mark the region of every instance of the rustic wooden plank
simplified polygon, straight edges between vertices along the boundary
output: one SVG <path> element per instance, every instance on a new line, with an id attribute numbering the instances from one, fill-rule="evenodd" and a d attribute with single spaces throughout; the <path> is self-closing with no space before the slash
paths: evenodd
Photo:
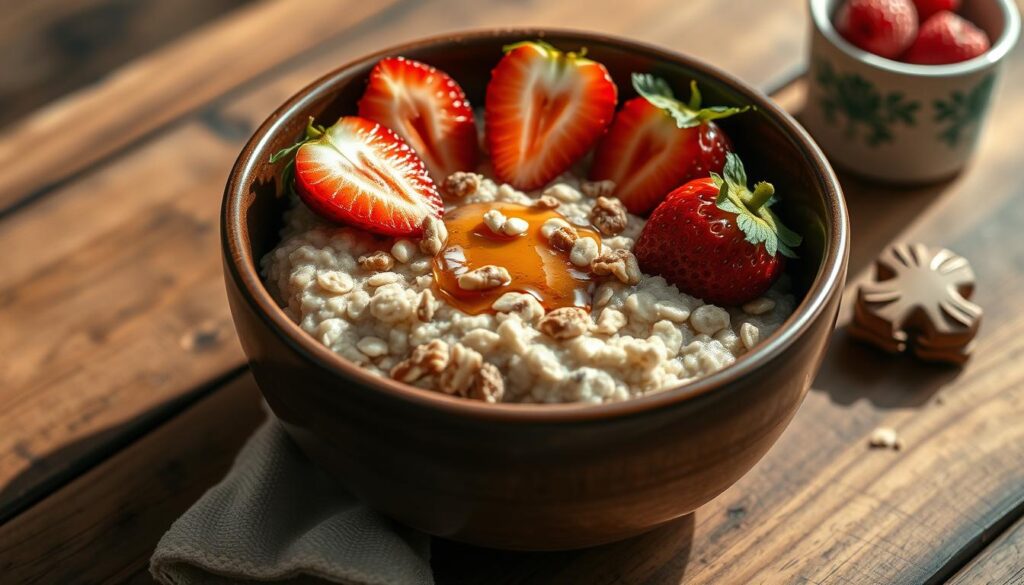
<path id="1" fill-rule="evenodd" d="M 71 176 L 152 131 L 263 72 L 372 17 L 386 12 L 400 0 L 361 2 L 357 0 L 332 0 L 300 4 L 284 0 L 267 0 L 236 10 L 228 17 L 213 22 L 181 40 L 138 59 L 109 75 L 104 81 L 55 102 L 0 134 L 0 167 L 7 169 L 0 177 L 0 211 Z"/>
<path id="2" fill-rule="evenodd" d="M 1019 521 L 1003 533 L 949 581 L 949 585 L 1019 585 L 1024 582 L 1024 521 Z"/>
<path id="3" fill-rule="evenodd" d="M 244 139 L 262 118 L 296 89 L 337 64 L 375 48 L 423 35 L 423 30 L 461 28 L 472 25 L 559 22 L 568 10 L 557 2 L 543 7 L 453 2 L 448 5 L 404 5 L 311 53 L 306 61 L 245 88 L 160 131 L 148 141 L 0 221 L 0 249 L 12 250 L 0 275 L 0 351 L 6 362 L 0 375 L 0 473 L 0 518 L 11 514 L 79 470 L 79 461 L 116 447 L 123 438 L 117 433 L 96 433 L 176 402 L 210 380 L 238 368 L 242 360 L 222 295 L 216 221 L 223 181 Z M 722 64 L 736 60 L 740 69 L 761 80 L 795 65 L 797 53 L 768 51 L 772 38 L 797 38 L 802 30 L 799 20 L 775 21 L 775 30 L 762 27 L 756 43 L 770 55 L 756 69 L 746 59 L 750 49 L 719 43 L 716 29 L 696 30 L 671 45 L 715 55 Z M 598 0 L 586 24 L 603 22 L 607 31 L 626 34 L 631 26 L 650 26 L 671 2 L 645 6 L 621 21 L 607 21 L 617 1 Z M 748 10 L 702 2 L 687 4 L 686 16 L 702 21 L 723 18 L 752 27 L 761 21 Z M 787 0 L 779 11 L 801 10 L 800 0 Z M 221 23 L 232 37 L 246 37 Z"/>
<path id="4" fill-rule="evenodd" d="M 146 583 L 146 576 L 137 574 L 146 567 L 154 546 L 171 522 L 227 471 L 235 453 L 264 416 L 255 386 L 247 372 L 122 452 L 114 456 L 0 528 L 0 573 L 5 583 L 113 583 L 130 579 Z"/>
<path id="5" fill-rule="evenodd" d="M 32 2 L 0 2 L 0 71 L 5 72 L 0 87 L 0 127 L 28 114 L 43 104 L 101 78 L 107 72 L 186 33 L 191 29 L 242 5 L 243 0 L 111 0 L 36 0 Z"/>

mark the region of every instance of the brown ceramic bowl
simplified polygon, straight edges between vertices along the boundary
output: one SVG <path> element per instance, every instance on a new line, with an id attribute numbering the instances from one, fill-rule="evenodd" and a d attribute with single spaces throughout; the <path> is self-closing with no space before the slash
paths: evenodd
<path id="1" fill-rule="evenodd" d="M 230 175 L 223 205 L 222 234 L 227 290 L 237 330 L 257 381 L 270 406 L 311 459 L 329 471 L 374 509 L 431 534 L 492 547 L 539 550 L 590 546 L 635 535 L 695 510 L 734 483 L 764 455 L 794 415 L 820 364 L 836 316 L 845 275 L 848 250 L 847 214 L 837 179 L 819 149 L 797 123 L 762 94 L 728 74 L 689 57 L 636 42 L 587 33 L 533 29 L 472 32 L 420 41 L 357 59 L 309 85 L 272 114 L 245 146 Z M 631 71 L 652 72 L 669 80 L 684 96 L 689 79 L 697 79 L 709 104 L 756 104 L 757 110 L 724 121 L 752 177 L 771 179 L 783 196 L 782 216 L 805 237 L 800 260 L 788 264 L 802 302 L 781 329 L 731 367 L 696 382 L 631 401 L 600 405 L 490 405 L 424 391 L 369 373 L 328 350 L 288 319 L 262 283 L 257 261 L 276 245 L 286 202 L 275 197 L 278 169 L 267 164 L 270 154 L 295 142 L 310 115 L 325 125 L 354 110 L 370 69 L 382 56 L 401 55 L 430 63 L 450 73 L 464 87 L 473 104 L 482 104 L 485 86 L 505 44 L 539 37 L 563 49 L 588 48 L 588 56 L 607 65 L 620 90 L 620 102 L 633 96 L 629 81 Z"/>

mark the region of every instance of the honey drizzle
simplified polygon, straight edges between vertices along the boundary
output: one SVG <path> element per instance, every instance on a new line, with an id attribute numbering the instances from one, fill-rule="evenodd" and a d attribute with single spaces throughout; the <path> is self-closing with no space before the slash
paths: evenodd
<path id="1" fill-rule="evenodd" d="M 568 221 L 556 211 L 535 208 L 513 203 L 476 203 L 462 206 L 448 212 L 444 219 L 448 232 L 448 241 L 439 254 L 434 257 L 433 270 L 436 290 L 448 303 L 468 314 L 492 312 L 491 306 L 497 298 L 508 292 L 520 292 L 533 295 L 547 310 L 571 306 L 589 309 L 593 283 L 589 271 L 571 264 L 568 253 L 553 249 L 539 230 L 548 219 L 556 218 Z M 458 275 L 486 265 L 504 266 L 511 276 L 510 284 L 485 291 L 465 291 L 458 286 Z M 513 236 L 495 234 L 483 222 L 483 214 L 490 209 L 498 209 L 507 217 L 518 217 L 528 221 L 529 227 L 524 234 Z M 601 242 L 599 233 L 592 228 L 573 225 L 580 237 L 587 237 Z"/>

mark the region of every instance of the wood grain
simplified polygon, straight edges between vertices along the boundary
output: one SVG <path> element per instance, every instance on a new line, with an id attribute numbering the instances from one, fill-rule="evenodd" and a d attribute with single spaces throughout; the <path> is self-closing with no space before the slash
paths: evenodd
<path id="1" fill-rule="evenodd" d="M 4 72 L 0 85 L 0 128 L 43 105 L 71 91 L 98 80 L 109 71 L 180 36 L 195 27 L 240 6 L 244 0 L 36 0 L 32 2 L 0 1 L 0 71 Z"/>
<path id="2" fill-rule="evenodd" d="M 67 485 L 39 505 L 0 528 L 0 574 L 4 583 L 92 583 L 119 582 L 132 578 L 139 582 L 149 582 L 148 575 L 137 575 L 146 565 L 156 542 L 177 516 L 225 473 L 238 449 L 264 416 L 257 389 L 246 373 L 133 445 Z"/>
<path id="3" fill-rule="evenodd" d="M 814 390 L 781 441 L 749 475 L 695 515 L 631 541 L 590 550 L 542 555 L 503 553 L 438 542 L 435 565 L 441 583 L 724 583 L 940 583 L 966 565 L 955 580 L 972 583 L 990 575 L 1018 580 L 1020 524 L 988 547 L 995 527 L 1014 522 L 1024 508 L 1024 388 L 1019 360 L 1022 351 L 1024 255 L 1018 227 L 1024 222 L 1024 189 L 1014 180 L 1024 161 L 1015 143 L 1024 130 L 1024 61 L 1018 48 L 1004 78 L 992 120 L 973 167 L 952 182 L 914 191 L 885 188 L 845 178 L 854 234 L 851 276 L 861 279 L 882 245 L 904 238 L 948 246 L 972 260 L 979 278 L 978 301 L 987 309 L 976 358 L 962 371 L 888 357 L 850 343 L 840 328 Z M 0 275 L 0 429 L 0 505 L 27 504 L 76 471 L 81 461 L 99 457 L 150 423 L 146 417 L 238 366 L 240 358 L 221 298 L 214 221 L 225 170 L 254 122 L 297 87 L 346 57 L 425 32 L 418 24 L 453 28 L 503 19 L 512 24 L 570 18 L 567 8 L 525 2 L 436 11 L 427 5 L 403 6 L 377 25 L 355 28 L 294 65 L 211 105 L 0 222 L 0 249 L 12 250 Z M 245 377 L 0 527 L 0 572 L 44 579 L 81 572 L 97 579 L 144 581 L 140 568 L 163 528 L 206 486 L 221 474 L 248 428 L 233 426 L 234 411 L 253 391 Z M 772 50 L 799 42 L 803 21 L 784 10 L 791 20 L 760 31 L 754 49 L 733 47 L 714 26 L 678 32 L 697 17 L 735 27 L 721 12 L 751 22 L 757 13 L 750 2 L 723 5 L 696 2 L 678 6 L 679 15 L 659 3 L 639 4 L 626 14 L 599 5 L 581 26 L 631 34 L 698 53 L 762 84 L 799 62 L 801 52 Z M 190 497 L 171 498 L 149 478 L 168 463 L 188 478 Z M 878 425 L 896 428 L 908 446 L 901 452 L 868 450 L 865 437 Z M 206 433 L 230 433 L 223 449 L 191 449 L 189 440 Z M 213 400 L 225 401 L 216 418 L 195 414 Z M 799 86 L 780 97 L 792 107 L 800 103 Z M 58 551 L 60 567 L 39 551 Z M 5 567 L 11 549 L 17 562 Z"/>
<path id="4" fill-rule="evenodd" d="M 988 546 L 966 566 L 961 569 L 949 582 L 949 585 L 1019 585 L 1024 582 L 1024 521 L 1018 521 Z"/>
<path id="5" fill-rule="evenodd" d="M 48 106 L 0 134 L 0 167 L 7 169 L 0 177 L 0 213 L 26 198 L 59 183 L 154 130 L 261 73 L 390 8 L 399 0 L 360 2 L 356 0 L 328 0 L 300 5 L 286 0 L 267 0 L 236 10 L 229 18 L 214 22 L 179 41 L 128 64 L 108 76 L 106 80 Z"/>
<path id="6" fill-rule="evenodd" d="M 0 428 L 10 429 L 0 437 L 0 519 L 14 513 L 80 470 L 81 463 L 119 446 L 153 413 L 167 413 L 213 379 L 235 370 L 243 363 L 223 297 L 216 223 L 223 182 L 240 147 L 257 123 L 299 87 L 350 58 L 387 45 L 422 36 L 426 30 L 488 25 L 565 22 L 566 8 L 556 3 L 490 6 L 455 2 L 448 5 L 401 5 L 375 20 L 365 21 L 342 38 L 317 48 L 294 66 L 216 100 L 113 159 L 0 221 L 0 249 L 13 250 L 0 273 L 0 323 L 0 353 L 9 365 L 0 369 Z M 748 47 L 737 49 L 717 42 L 718 31 L 710 27 L 673 40 L 672 47 L 715 55 L 722 65 L 735 60 L 740 72 L 761 80 L 794 66 L 797 53 L 769 50 L 798 41 L 768 40 L 801 38 L 800 20 L 773 20 L 755 44 L 767 53 L 759 67 L 750 66 Z M 753 26 L 755 19 L 745 2 L 723 6 L 704 2 L 687 4 L 686 17 L 704 20 L 726 18 Z M 653 22 L 667 3 L 645 4 L 618 23 L 591 14 L 592 23 L 614 33 L 627 34 L 630 26 Z M 213 51 L 221 36 L 228 36 L 228 53 L 250 35 L 224 22 L 195 34 Z M 237 27 L 265 26 L 266 14 L 254 8 L 233 20 Z M 85 105 L 122 90 L 116 76 L 111 85 L 82 96 Z M 153 102 L 112 111 L 129 120 L 153 106 Z M 611 13 L 616 2 L 603 0 L 592 5 L 601 14 Z M 780 15 L 801 8 L 799 0 L 780 3 Z M 144 62 L 134 75 L 144 78 L 157 73 Z M 13 145 L 9 138 L 0 138 L 0 153 Z M 84 114 L 86 106 L 68 102 L 67 107 Z M 179 46 L 192 47 L 200 42 L 184 38 Z M 90 140 L 87 134 L 73 138 L 84 146 Z"/>

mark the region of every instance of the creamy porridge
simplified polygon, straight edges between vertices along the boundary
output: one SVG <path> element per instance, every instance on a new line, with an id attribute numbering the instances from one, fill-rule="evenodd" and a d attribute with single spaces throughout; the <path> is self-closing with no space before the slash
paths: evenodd
<path id="1" fill-rule="evenodd" d="M 588 286 L 590 311 L 570 307 L 549 311 L 530 293 L 503 292 L 509 275 L 499 275 L 491 311 L 471 315 L 457 308 L 435 282 L 433 250 L 441 252 L 440 236 L 432 246 L 429 233 L 423 241 L 374 235 L 356 228 L 331 225 L 297 202 L 288 213 L 280 245 L 261 261 L 268 284 L 289 315 L 300 327 L 336 353 L 382 376 L 391 376 L 418 387 L 489 401 L 518 402 L 609 402 L 653 393 L 707 375 L 725 367 L 777 329 L 794 308 L 794 298 L 786 292 L 786 277 L 779 280 L 761 297 L 740 307 L 719 308 L 678 291 L 661 277 L 641 274 L 629 253 L 645 221 L 606 204 L 613 184 L 582 182 L 567 173 L 541 192 L 525 193 L 477 174 L 461 173 L 445 183 L 446 209 L 497 202 L 554 210 L 571 224 L 570 233 L 592 224 L 603 227 L 600 242 L 584 237 L 560 244 L 574 265 L 591 267 L 601 254 L 617 260 Z M 511 235 L 543 228 L 552 247 L 563 233 L 553 221 L 537 227 L 512 214 L 492 213 L 480 218 L 488 229 Z"/>

